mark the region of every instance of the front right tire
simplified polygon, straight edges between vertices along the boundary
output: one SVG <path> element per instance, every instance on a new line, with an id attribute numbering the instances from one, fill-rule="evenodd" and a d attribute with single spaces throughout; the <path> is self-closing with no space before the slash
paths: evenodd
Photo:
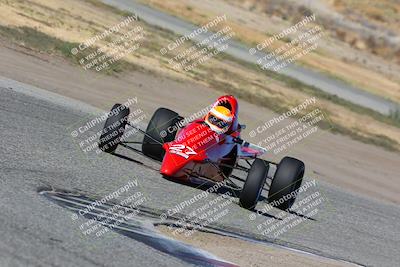
<path id="1" fill-rule="evenodd" d="M 300 188 L 304 174 L 305 170 L 305 166 L 303 162 L 297 159 L 290 157 L 284 157 L 279 163 L 275 174 L 270 187 L 268 197 L 268 202 L 273 204 L 273 206 L 277 208 L 282 210 L 286 210 L 290 208 L 294 203 L 297 196 L 296 191 Z"/>

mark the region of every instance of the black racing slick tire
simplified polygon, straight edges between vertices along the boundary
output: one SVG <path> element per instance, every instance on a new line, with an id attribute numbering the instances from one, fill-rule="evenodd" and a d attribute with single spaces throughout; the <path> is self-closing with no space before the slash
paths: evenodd
<path id="1" fill-rule="evenodd" d="M 286 210 L 290 208 L 294 203 L 297 196 L 297 191 L 301 185 L 305 170 L 305 166 L 303 162 L 297 159 L 290 157 L 284 157 L 279 163 L 270 187 L 268 197 L 268 202 L 273 206 L 282 210 Z"/>
<path id="2" fill-rule="evenodd" d="M 112 108 L 104 125 L 99 141 L 98 145 L 101 150 L 107 153 L 113 153 L 116 149 L 121 141 L 121 137 L 123 136 L 127 122 L 130 111 L 129 108 L 121 104 L 115 104 Z"/>
<path id="3" fill-rule="evenodd" d="M 244 185 L 240 195 L 239 202 L 242 207 L 250 210 L 254 209 L 257 204 L 266 180 L 269 168 L 269 164 L 263 160 L 259 159 L 255 159 L 248 173 L 247 178 Z"/>
<path id="4" fill-rule="evenodd" d="M 156 160 L 162 161 L 165 154 L 162 144 L 173 141 L 175 138 L 176 133 L 178 129 L 178 123 L 182 118 L 179 114 L 171 110 L 164 108 L 160 108 L 155 111 L 147 127 L 145 136 L 143 140 L 142 149 L 143 154 Z"/>

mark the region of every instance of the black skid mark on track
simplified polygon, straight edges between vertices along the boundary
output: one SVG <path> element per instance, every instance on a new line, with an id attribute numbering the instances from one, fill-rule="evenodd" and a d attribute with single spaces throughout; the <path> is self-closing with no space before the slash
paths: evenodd
<path id="1" fill-rule="evenodd" d="M 140 207 L 141 218 L 137 219 L 133 218 L 128 220 L 123 219 L 123 217 L 117 213 L 111 213 L 107 211 L 115 205 L 103 204 L 92 209 L 88 212 L 85 212 L 82 216 L 90 220 L 96 220 L 96 222 L 116 232 L 141 242 L 153 248 L 191 264 L 202 266 L 217 266 L 236 267 L 237 265 L 227 262 L 207 252 L 184 243 L 164 236 L 155 230 L 150 220 L 156 220 L 159 215 L 158 213 L 145 208 Z M 87 208 L 96 200 L 87 197 L 83 195 L 71 192 L 45 188 L 39 188 L 38 193 L 55 203 L 69 210 L 79 214 Z M 126 210 L 131 208 L 126 207 L 122 207 Z M 146 221 L 140 220 L 147 217 Z M 131 209 L 131 213 L 135 210 Z M 166 222 L 166 225 L 170 223 Z"/>
<path id="2" fill-rule="evenodd" d="M 122 220 L 122 216 L 116 213 L 111 214 L 107 210 L 114 207 L 115 203 L 104 203 L 82 216 L 90 220 L 95 220 L 105 212 L 115 217 L 106 223 L 105 221 L 111 217 L 107 216 L 97 222 L 110 229 L 116 232 L 141 242 L 160 251 L 180 259 L 188 263 L 203 266 L 238 266 L 222 260 L 207 252 L 184 243 L 164 236 L 157 231 L 154 226 L 162 225 L 181 228 L 179 221 L 186 216 L 178 213 L 163 220 L 159 219 L 161 214 L 166 214 L 166 210 L 159 210 L 143 206 L 136 207 L 136 210 L 129 207 L 121 206 L 121 208 L 135 212 L 140 211 L 136 216 L 119 224 L 116 228 L 112 226 Z M 260 239 L 252 233 L 242 233 L 239 229 L 219 226 L 212 226 L 210 225 L 198 228 L 195 224 L 192 228 L 186 227 L 187 230 L 195 229 L 202 232 L 215 234 L 239 239 L 264 245 L 276 247 L 282 249 L 287 249 L 319 258 L 331 259 L 344 262 L 358 266 L 362 266 L 360 264 L 331 256 L 311 248 L 301 246 L 270 238 Z M 53 187 L 41 187 L 36 191 L 41 195 L 53 202 L 73 212 L 80 214 L 79 211 L 85 210 L 91 204 L 97 201 L 95 198 L 91 198 L 87 196 L 81 191 L 74 192 L 70 191 L 57 189 Z"/>

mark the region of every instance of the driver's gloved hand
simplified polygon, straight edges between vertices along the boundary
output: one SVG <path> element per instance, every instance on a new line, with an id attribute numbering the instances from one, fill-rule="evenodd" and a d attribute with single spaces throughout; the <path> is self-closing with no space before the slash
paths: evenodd
<path id="1" fill-rule="evenodd" d="M 233 142 L 237 143 L 241 145 L 244 143 L 244 140 L 238 137 L 235 137 L 233 140 Z"/>

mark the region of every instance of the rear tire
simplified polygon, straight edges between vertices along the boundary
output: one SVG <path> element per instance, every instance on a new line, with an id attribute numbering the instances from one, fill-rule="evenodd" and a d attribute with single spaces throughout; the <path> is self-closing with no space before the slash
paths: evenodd
<path id="1" fill-rule="evenodd" d="M 250 210 L 254 209 L 257 204 L 258 200 L 260 196 L 266 180 L 269 168 L 269 164 L 263 160 L 259 159 L 255 159 L 248 173 L 246 181 L 241 192 L 239 202 L 242 207 Z"/>
<path id="2" fill-rule="evenodd" d="M 176 133 L 178 129 L 177 123 L 182 119 L 179 114 L 171 110 L 164 108 L 158 108 L 155 112 L 150 120 L 146 130 L 146 134 L 143 139 L 142 150 L 143 154 L 159 161 L 162 161 L 165 153 L 162 144 L 173 141 L 175 138 Z"/>
<path id="3" fill-rule="evenodd" d="M 303 162 L 297 159 L 289 157 L 284 157 L 279 163 L 275 174 L 270 187 L 268 197 L 268 202 L 271 203 L 278 203 L 272 206 L 282 210 L 286 210 L 290 208 L 294 203 L 297 195 L 292 196 L 286 200 L 284 200 L 284 196 L 290 195 L 291 193 L 296 191 L 300 188 L 304 174 L 305 166 Z"/>
<path id="4" fill-rule="evenodd" d="M 116 149 L 118 145 L 121 141 L 125 128 L 130 111 L 128 107 L 120 104 L 115 104 L 112 108 L 104 125 L 102 133 L 100 137 L 98 145 L 101 150 L 107 153 L 113 153 Z"/>

